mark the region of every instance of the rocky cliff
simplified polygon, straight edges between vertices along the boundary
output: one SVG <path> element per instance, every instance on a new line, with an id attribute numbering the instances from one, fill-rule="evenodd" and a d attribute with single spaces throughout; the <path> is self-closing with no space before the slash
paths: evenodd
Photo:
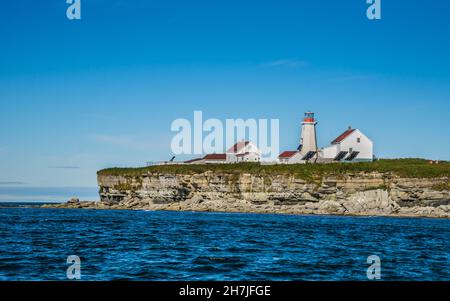
<path id="1" fill-rule="evenodd" d="M 390 172 L 348 172 L 337 175 L 324 175 L 306 180 L 291 174 L 266 174 L 207 171 L 190 173 L 181 173 L 148 171 L 138 175 L 98 173 L 101 202 L 91 205 L 74 202 L 68 207 L 92 207 L 100 209 L 137 209 L 160 210 L 195 211 L 241 212 L 304 214 L 408 216 L 418 216 L 450 218 L 450 184 L 448 175 L 422 178 L 416 177 L 403 177 Z"/>

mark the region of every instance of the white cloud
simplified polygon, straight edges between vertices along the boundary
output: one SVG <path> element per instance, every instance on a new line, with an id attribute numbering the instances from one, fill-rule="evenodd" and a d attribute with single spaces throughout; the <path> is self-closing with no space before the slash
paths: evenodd
<path id="1" fill-rule="evenodd" d="M 294 59 L 279 59 L 281 60 L 277 60 L 268 62 L 262 64 L 262 66 L 267 67 L 304 67 L 308 65 L 308 62 L 302 60 Z"/>

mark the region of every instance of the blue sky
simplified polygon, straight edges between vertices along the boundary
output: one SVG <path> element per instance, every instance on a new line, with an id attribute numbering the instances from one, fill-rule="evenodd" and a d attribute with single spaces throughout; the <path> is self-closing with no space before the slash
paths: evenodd
<path id="1" fill-rule="evenodd" d="M 281 128 L 281 149 L 293 149 L 298 145 L 300 120 L 307 109 L 317 112 L 319 144 L 325 146 L 350 125 L 359 128 L 374 140 L 378 157 L 421 157 L 450 160 L 450 121 L 450 1 L 404 0 L 382 1 L 382 21 L 368 21 L 365 12 L 367 6 L 364 0 L 335 1 L 329 0 L 312 1 L 188 0 L 82 0 L 82 21 L 68 21 L 65 0 L 40 1 L 16 0 L 2 3 L 0 16 L 0 185 L 55 186 L 95 186 L 97 169 L 114 166 L 135 166 L 170 158 L 171 122 L 177 118 L 192 118 L 194 110 L 202 110 L 206 118 L 280 118 Z"/>

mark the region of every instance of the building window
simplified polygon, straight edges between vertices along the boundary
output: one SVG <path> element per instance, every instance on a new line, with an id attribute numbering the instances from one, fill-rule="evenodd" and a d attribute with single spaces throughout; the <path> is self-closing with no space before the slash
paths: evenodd
<path id="1" fill-rule="evenodd" d="M 357 143 L 361 143 L 361 138 L 357 138 Z"/>

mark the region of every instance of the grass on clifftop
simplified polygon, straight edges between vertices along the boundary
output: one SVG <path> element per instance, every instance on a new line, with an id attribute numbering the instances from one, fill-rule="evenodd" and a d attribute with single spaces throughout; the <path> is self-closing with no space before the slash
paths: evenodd
<path id="1" fill-rule="evenodd" d="M 263 175 L 291 174 L 302 179 L 309 180 L 326 175 L 335 175 L 337 176 L 351 173 L 370 172 L 392 173 L 402 177 L 421 178 L 450 177 L 450 162 L 442 162 L 438 164 L 430 164 L 428 160 L 420 159 L 384 159 L 373 162 L 357 163 L 310 164 L 282 165 L 262 165 L 255 163 L 227 164 L 201 165 L 170 165 L 154 166 L 139 168 L 112 168 L 99 171 L 97 175 L 110 175 L 131 177 L 143 175 L 149 173 L 184 174 L 193 174 L 206 172 L 229 173 L 239 174 L 246 173 Z"/>

